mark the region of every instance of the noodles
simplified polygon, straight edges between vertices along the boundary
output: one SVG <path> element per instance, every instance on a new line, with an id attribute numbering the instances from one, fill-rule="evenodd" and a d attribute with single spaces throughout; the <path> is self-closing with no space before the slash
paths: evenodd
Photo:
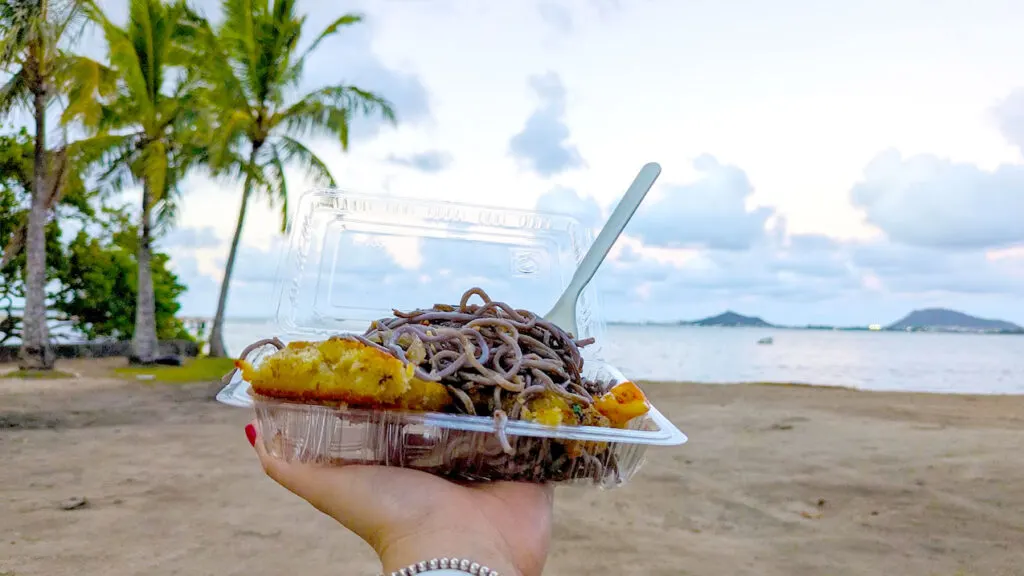
<path id="1" fill-rule="evenodd" d="M 389 351 L 404 362 L 411 362 L 406 353 L 418 342 L 426 354 L 415 366 L 415 374 L 420 379 L 443 383 L 459 401 L 459 412 L 467 414 L 494 414 L 496 429 L 506 453 L 514 453 L 503 432 L 508 419 L 521 417 L 523 405 L 532 397 L 546 390 L 566 400 L 570 406 L 589 407 L 593 402 L 592 393 L 600 391 L 598 385 L 582 380 L 583 362 L 579 348 L 592 343 L 593 339 L 578 340 L 560 328 L 527 310 L 516 310 L 504 302 L 494 301 L 480 288 L 474 287 L 464 293 L 457 307 L 441 305 L 409 312 L 394 311 L 394 317 L 376 320 L 360 338 Z M 507 413 L 498 388 L 511 394 Z M 473 296 L 479 297 L 483 304 L 472 304 Z"/>
<path id="2" fill-rule="evenodd" d="M 619 473 L 607 444 L 520 436 L 510 438 L 506 429 L 509 421 L 524 420 L 555 426 L 564 425 L 613 426 L 600 410 L 596 398 L 608 392 L 599 383 L 582 377 L 584 364 L 580 349 L 595 342 L 593 338 L 579 339 L 532 312 L 511 307 L 506 303 L 493 300 L 477 286 L 464 292 L 457 306 L 439 304 L 427 309 L 407 311 L 394 310 L 392 316 L 375 320 L 362 335 L 350 334 L 337 337 L 355 341 L 401 360 L 418 380 L 442 386 L 453 397 L 448 410 L 457 414 L 494 417 L 494 434 L 471 433 L 445 444 L 442 455 L 417 455 L 421 466 L 433 467 L 443 460 L 446 470 L 462 477 L 489 476 L 478 470 L 482 467 L 497 473 L 503 478 L 539 481 L 568 479 L 583 476 L 599 479 Z M 259 341 L 244 350 L 241 361 L 254 349 L 267 344 L 284 347 L 277 339 Z M 497 442 L 488 447 L 484 442 Z"/>
<path id="3" fill-rule="evenodd" d="M 494 301 L 481 288 L 472 288 L 464 293 L 457 308 L 446 305 L 435 305 L 432 309 L 407 312 L 394 311 L 395 317 L 375 321 L 361 337 L 375 344 L 385 347 L 402 360 L 406 360 L 404 350 L 413 339 L 425 344 L 427 355 L 416 368 L 417 376 L 425 380 L 446 382 L 451 387 L 465 382 L 468 373 L 472 382 L 487 386 L 499 386 L 518 395 L 524 391 L 527 373 L 548 381 L 550 390 L 570 395 L 573 400 L 589 405 L 591 398 L 570 393 L 570 387 L 586 389 L 579 379 L 584 365 L 578 348 L 594 342 L 592 338 L 578 341 L 562 329 L 526 310 L 515 310 L 506 303 Z M 484 303 L 480 305 L 470 303 L 473 296 L 479 296 Z M 490 412 L 500 407 L 492 406 Z"/>

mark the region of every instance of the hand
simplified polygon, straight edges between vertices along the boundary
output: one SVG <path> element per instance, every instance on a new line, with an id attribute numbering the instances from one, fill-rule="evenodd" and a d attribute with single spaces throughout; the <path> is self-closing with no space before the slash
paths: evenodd
<path id="1" fill-rule="evenodd" d="M 509 482 L 501 482 L 461 485 L 424 472 L 394 467 L 355 465 L 329 467 L 285 462 L 269 455 L 258 437 L 258 427 L 255 421 L 246 426 L 246 435 L 255 448 L 266 475 L 357 534 L 377 552 L 386 574 L 416 562 L 436 557 L 467 558 L 485 565 L 505 576 L 533 576 L 541 574 L 549 548 L 554 489 L 549 485 Z"/>

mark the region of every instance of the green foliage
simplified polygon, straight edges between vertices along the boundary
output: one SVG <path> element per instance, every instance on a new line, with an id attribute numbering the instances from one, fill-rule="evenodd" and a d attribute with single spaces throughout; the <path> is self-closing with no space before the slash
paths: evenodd
<path id="1" fill-rule="evenodd" d="M 183 0 L 130 0 L 128 22 L 122 26 L 115 24 L 96 6 L 90 6 L 85 12 L 102 30 L 107 42 L 108 65 L 80 57 L 68 88 L 69 103 L 61 119 L 66 123 L 78 121 L 91 135 L 80 144 L 98 170 L 98 182 L 109 191 L 119 192 L 128 186 L 143 183 L 148 186 L 151 197 L 143 210 L 145 220 L 153 209 L 157 226 L 172 224 L 180 194 L 179 185 L 189 171 L 203 164 L 206 158 L 206 142 L 212 129 L 209 111 L 195 73 L 199 66 L 198 55 L 190 48 L 196 30 L 202 20 Z"/>
<path id="2" fill-rule="evenodd" d="M 48 295 L 52 321 L 61 318 L 90 338 L 129 339 L 133 334 L 137 272 L 135 254 L 137 231 L 124 210 L 108 208 L 94 211 L 85 195 L 72 195 L 62 198 L 61 212 L 66 223 L 78 219 L 83 228 L 68 242 L 61 241 L 63 232 L 56 218 L 47 224 L 47 277 L 51 280 Z M 33 138 L 24 130 L 0 135 L 0 238 L 8 239 L 23 222 L 27 212 L 32 164 Z M 180 307 L 177 301 L 186 289 L 168 267 L 169 255 L 157 252 L 152 256 L 158 335 L 162 339 L 190 338 L 175 316 Z M 0 268 L 0 344 L 20 333 L 20 311 L 16 307 L 24 297 L 24 278 L 25 256 L 22 250 L 7 265 Z"/>
<path id="3" fill-rule="evenodd" d="M 31 183 L 34 140 L 27 130 L 22 129 L 9 134 L 0 134 L 0 236 L 5 242 L 22 229 L 27 219 Z M 25 253 L 22 249 L 0 268 L 0 343 L 4 343 L 19 334 L 21 329 L 20 306 L 25 296 Z M 53 221 L 46 226 L 47 277 L 56 277 L 65 264 L 60 239 L 60 227 Z"/>
<path id="4" fill-rule="evenodd" d="M 25 127 L 11 134 L 0 134 L 0 185 L 4 188 L 15 188 L 26 190 L 31 187 L 33 154 L 33 139 Z"/>
<path id="5" fill-rule="evenodd" d="M 351 121 L 355 118 L 375 115 L 389 122 L 395 122 L 395 113 L 390 102 L 378 95 L 348 84 L 328 86 L 291 98 L 301 80 L 305 62 L 321 41 L 362 20 L 359 14 L 345 14 L 328 24 L 303 52 L 298 50 L 306 19 L 297 13 L 295 0 L 222 0 L 224 21 L 216 31 L 201 25 L 195 36 L 204 64 L 199 73 L 205 78 L 205 97 L 217 118 L 217 127 L 209 150 L 211 168 L 216 172 L 246 179 L 245 195 L 253 194 L 280 208 L 282 231 L 287 225 L 287 186 L 284 169 L 289 165 L 300 167 L 315 185 L 334 185 L 334 179 L 325 163 L 297 139 L 308 136 L 322 136 L 334 139 L 347 151 Z"/>
<path id="6" fill-rule="evenodd" d="M 327 136 L 348 150 L 350 123 L 357 117 L 376 116 L 393 123 L 396 117 L 391 104 L 380 95 L 343 83 L 297 93 L 307 58 L 324 40 L 363 20 L 359 14 L 345 14 L 328 23 L 302 51 L 306 18 L 298 13 L 296 0 L 222 0 L 223 23 L 215 29 L 183 0 L 128 0 L 128 18 L 110 18 L 91 0 L 13 0 L 0 4 L 0 68 L 8 73 L 0 87 L 0 116 L 44 92 L 48 103 L 65 97 L 62 123 L 84 129 L 88 137 L 47 150 L 44 166 L 33 166 L 33 140 L 25 130 L 0 137 L 0 240 L 20 238 L 27 220 L 28 194 L 34 170 L 46 170 L 49 220 L 46 228 L 50 310 L 65 317 L 89 337 L 132 338 L 134 330 L 139 237 L 145 246 L 173 222 L 181 202 L 180 184 L 191 171 L 204 166 L 216 175 L 245 180 L 244 198 L 259 197 L 280 208 L 282 230 L 288 225 L 286 166 L 302 168 L 315 184 L 335 184 L 327 165 L 299 140 L 311 136 Z M 188 336 L 174 317 L 184 288 L 168 267 L 167 254 L 153 253 L 152 269 L 158 338 Z M 19 321 L 12 305 L 24 298 L 24 251 L 12 250 L 0 266 L 0 342 L 17 333 Z M 107 44 L 107 61 L 99 62 L 64 49 L 88 20 L 101 30 Z M 134 223 L 122 209 L 101 208 L 104 196 L 141 184 L 145 193 Z M 81 228 L 69 239 L 63 223 L 77 218 Z M 244 203 L 231 253 L 235 251 L 245 217 Z"/>
<path id="7" fill-rule="evenodd" d="M 129 224 L 128 216 L 121 212 L 107 209 L 106 213 L 111 219 L 103 225 L 101 234 L 91 235 L 84 230 L 80 231 L 67 247 L 67 263 L 59 278 L 63 288 L 53 308 L 75 318 L 75 327 L 89 338 L 111 337 L 123 340 L 131 339 L 134 329 L 137 286 L 137 228 Z M 169 255 L 155 252 L 152 262 L 156 307 L 157 335 L 159 339 L 189 339 L 187 332 L 175 316 L 179 309 L 178 299 L 187 290 L 168 267 Z"/>
<path id="8" fill-rule="evenodd" d="M 9 73 L 0 88 L 0 117 L 4 117 L 15 107 L 30 107 L 34 92 L 40 92 L 47 102 L 56 95 L 63 83 L 70 59 L 76 58 L 63 49 L 62 45 L 73 44 L 81 31 L 84 21 L 82 9 L 90 0 L 6 0 L 0 4 L 0 68 Z"/>
<path id="9" fill-rule="evenodd" d="M 203 99 L 210 107 L 217 127 L 208 143 L 206 163 L 214 174 L 243 179 L 242 201 L 227 263 L 211 335 L 211 355 L 225 355 L 222 331 L 229 286 L 249 199 L 261 199 L 281 212 L 281 232 L 288 228 L 288 189 L 285 173 L 287 165 L 301 168 L 313 185 L 332 186 L 336 183 L 326 163 L 299 140 L 310 135 L 335 139 L 344 151 L 348 149 L 351 120 L 358 117 L 377 116 L 393 123 L 397 120 L 391 103 L 379 95 L 346 83 L 322 87 L 296 96 L 307 58 L 326 39 L 363 20 L 359 14 L 343 14 L 323 28 L 304 51 L 299 50 L 307 17 L 298 15 L 296 0 L 222 0 L 223 23 L 215 30 L 200 20 L 193 39 L 202 64 L 197 71 L 203 82 Z"/>

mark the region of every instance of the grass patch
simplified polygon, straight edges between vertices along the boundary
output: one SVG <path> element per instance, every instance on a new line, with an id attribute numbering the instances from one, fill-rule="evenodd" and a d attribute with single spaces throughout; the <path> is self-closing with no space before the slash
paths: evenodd
<path id="1" fill-rule="evenodd" d="M 57 370 L 14 370 L 16 371 L 0 374 L 0 378 L 20 379 L 31 380 L 50 380 L 76 378 L 74 374 Z M 1 576 L 5 573 L 0 573 Z"/>
<path id="2" fill-rule="evenodd" d="M 229 358 L 218 358 L 203 357 L 189 360 L 181 367 L 165 366 L 133 367 L 115 369 L 115 373 L 119 376 L 136 380 L 138 376 L 152 376 L 151 381 L 165 383 L 190 383 L 213 382 L 220 380 L 224 375 L 234 368 L 234 360 Z"/>

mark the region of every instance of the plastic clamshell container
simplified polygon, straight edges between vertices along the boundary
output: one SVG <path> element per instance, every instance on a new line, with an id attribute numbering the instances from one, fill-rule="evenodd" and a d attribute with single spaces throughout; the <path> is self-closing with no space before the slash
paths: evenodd
<path id="1" fill-rule="evenodd" d="M 391 315 L 392 309 L 407 310 L 429 307 L 436 303 L 454 303 L 471 286 L 481 286 L 493 299 L 544 314 L 557 300 L 592 241 L 590 232 L 571 216 L 546 212 L 515 210 L 388 196 L 374 196 L 322 189 L 302 196 L 277 279 L 277 334 L 258 334 L 289 340 L 318 340 L 344 333 L 363 333 L 370 321 Z M 504 429 L 515 454 L 502 452 L 492 417 L 366 409 L 301 403 L 257 396 L 238 372 L 216 398 L 229 406 L 253 407 L 269 454 L 290 461 L 336 464 L 374 464 L 412 468 L 459 480 L 512 480 L 593 485 L 608 488 L 624 484 L 641 468 L 648 446 L 684 444 L 688 438 L 654 407 L 622 429 L 587 426 L 549 426 L 517 420 L 509 421 Z M 577 304 L 578 338 L 596 337 L 596 343 L 583 349 L 584 375 L 608 387 L 627 378 L 600 358 L 603 325 L 594 289 L 588 288 Z M 266 349 L 252 353 L 248 359 L 257 365 Z"/>

